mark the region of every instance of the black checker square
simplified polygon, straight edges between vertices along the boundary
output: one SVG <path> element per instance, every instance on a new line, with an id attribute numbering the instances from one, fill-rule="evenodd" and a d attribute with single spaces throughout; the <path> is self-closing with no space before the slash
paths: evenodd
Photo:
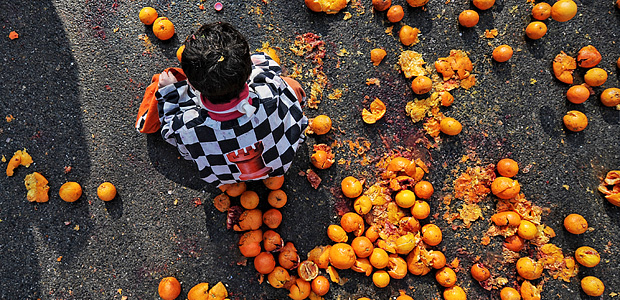
<path id="1" fill-rule="evenodd" d="M 282 165 L 286 165 L 287 163 L 292 162 L 295 156 L 295 150 L 291 147 L 289 147 L 285 152 L 280 155 L 280 160 L 281 158 Z"/>
<path id="2" fill-rule="evenodd" d="M 227 163 L 226 159 L 221 155 L 207 155 L 206 158 L 209 164 L 212 165 L 226 165 Z"/>
<path id="3" fill-rule="evenodd" d="M 270 124 L 268 120 L 266 120 L 254 128 L 254 132 L 257 140 L 261 140 L 268 136 L 271 132 L 271 128 Z"/>
<path id="4" fill-rule="evenodd" d="M 263 152 L 262 156 L 265 163 L 267 164 L 273 161 L 278 158 L 279 155 L 277 147 L 273 147 L 268 150 L 264 152 Z"/>
<path id="5" fill-rule="evenodd" d="M 253 122 L 249 121 L 244 124 L 240 126 L 236 126 L 232 128 L 236 136 L 239 136 L 251 131 L 253 127 L 252 123 Z"/>
<path id="6" fill-rule="evenodd" d="M 295 124 L 289 128 L 286 132 L 285 135 L 290 144 L 293 144 L 298 140 L 301 133 L 301 129 L 300 129 L 299 125 Z"/>
<path id="7" fill-rule="evenodd" d="M 232 151 L 240 149 L 240 146 L 237 140 L 235 139 L 228 139 L 226 140 L 218 141 L 218 145 L 219 145 L 222 152 L 224 154 L 228 153 Z"/>
<path id="8" fill-rule="evenodd" d="M 211 141 L 216 140 L 216 136 L 214 131 L 211 127 L 207 126 L 197 126 L 193 128 L 197 136 L 199 136 L 201 140 L 206 140 Z"/>
<path id="9" fill-rule="evenodd" d="M 284 124 L 285 123 L 281 123 L 279 126 L 272 131 L 273 138 L 276 143 L 283 137 L 285 133 Z"/>
<path id="10" fill-rule="evenodd" d="M 201 156 L 204 156 L 205 154 L 203 150 L 202 145 L 199 143 L 195 143 L 193 144 L 189 144 L 185 145 L 187 150 L 191 155 L 193 159 L 196 159 Z"/>

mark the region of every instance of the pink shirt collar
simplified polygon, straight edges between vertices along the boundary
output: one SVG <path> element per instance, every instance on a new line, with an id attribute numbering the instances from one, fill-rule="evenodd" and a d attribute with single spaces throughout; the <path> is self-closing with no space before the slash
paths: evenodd
<path id="1" fill-rule="evenodd" d="M 253 100 L 249 96 L 249 88 L 247 83 L 244 88 L 237 98 L 233 98 L 230 102 L 221 104 L 215 104 L 211 103 L 208 99 L 201 94 L 200 99 L 203 106 L 209 112 L 209 116 L 213 119 L 217 121 L 226 121 L 236 119 L 246 114 L 243 112 L 236 109 L 237 106 L 245 100 L 251 105 Z"/>

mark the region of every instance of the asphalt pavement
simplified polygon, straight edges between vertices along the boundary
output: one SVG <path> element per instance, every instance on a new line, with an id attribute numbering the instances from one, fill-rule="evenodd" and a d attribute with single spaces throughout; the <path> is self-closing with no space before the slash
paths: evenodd
<path id="1" fill-rule="evenodd" d="M 547 20 L 548 32 L 541 40 L 531 41 L 524 36 L 532 4 L 525 0 L 498 0 L 490 10 L 480 12 L 480 24 L 468 29 L 458 26 L 457 17 L 462 10 L 473 8 L 469 0 L 430 0 L 424 9 L 407 7 L 405 0 L 392 0 L 405 8 L 405 18 L 388 33 L 391 26 L 384 13 L 372 11 L 370 0 L 352 1 L 344 11 L 334 15 L 310 12 L 301 0 L 222 1 L 224 9 L 217 13 L 213 8 L 215 1 L 51 0 L 24 1 L 10 0 L 0 2 L 2 65 L 0 77 L 0 154 L 9 159 L 16 150 L 27 149 L 35 163 L 28 168 L 20 166 L 12 177 L 0 176 L 0 299 L 142 299 L 157 299 L 157 286 L 162 277 L 175 276 L 182 284 L 181 300 L 197 282 L 225 283 L 232 299 L 288 299 L 286 290 L 276 290 L 266 283 L 237 250 L 238 233 L 226 229 L 226 215 L 214 209 L 212 200 L 219 190 L 199 180 L 197 170 L 156 134 L 139 134 L 133 127 L 142 95 L 152 75 L 179 64 L 174 53 L 188 34 L 204 23 L 223 20 L 232 23 L 247 36 L 251 49 L 259 49 L 264 41 L 278 50 L 288 74 L 301 70 L 299 80 L 308 92 L 313 78 L 307 71 L 318 65 L 290 51 L 296 36 L 312 31 L 327 44 L 323 67 L 328 80 L 318 109 L 304 108 L 308 117 L 326 113 L 334 121 L 334 128 L 327 136 L 310 136 L 286 177 L 285 186 L 289 199 L 279 231 L 284 240 L 294 242 L 302 257 L 315 246 L 330 244 L 325 227 L 336 222 L 345 202 L 337 189 L 342 178 L 352 175 L 366 180 L 366 187 L 378 180 L 378 169 L 368 161 L 398 147 L 409 147 L 431 166 L 428 178 L 437 191 L 429 202 L 436 217 L 425 221 L 441 226 L 445 240 L 438 246 L 450 260 L 460 258 L 463 269 L 457 279 L 471 299 L 499 299 L 499 291 L 486 291 L 466 272 L 476 256 L 501 270 L 501 240 L 494 240 L 489 247 L 479 244 L 495 208 L 493 196 L 480 202 L 485 219 L 476 221 L 471 228 L 453 230 L 442 217 L 445 212 L 441 199 L 453 193 L 453 181 L 466 167 L 485 166 L 507 156 L 517 160 L 524 171 L 516 175 L 528 200 L 548 209 L 542 220 L 558 234 L 551 240 L 569 256 L 582 244 L 596 248 L 601 254 L 601 263 L 593 268 L 583 268 L 570 282 L 544 277 L 543 299 L 591 299 L 581 291 L 579 280 L 588 275 L 598 276 L 607 286 L 601 299 L 613 299 L 620 291 L 620 208 L 609 204 L 595 189 L 609 170 L 620 169 L 620 111 L 603 106 L 597 97 L 604 88 L 620 87 L 618 66 L 620 13 L 611 0 L 577 0 L 578 16 L 565 23 Z M 421 123 L 414 124 L 404 113 L 405 104 L 415 98 L 406 79 L 396 65 L 402 50 L 417 50 L 430 66 L 439 57 L 446 57 L 453 48 L 469 52 L 478 82 L 471 90 L 454 89 L 455 103 L 441 112 L 462 122 L 464 130 L 456 137 L 443 136 L 431 150 L 416 144 L 416 138 L 424 135 Z M 577 105 L 566 102 L 567 85 L 555 79 L 550 64 L 561 50 L 572 56 L 589 43 L 602 53 L 601 66 L 610 76 L 587 102 Z M 325 299 L 394 299 L 402 289 L 415 299 L 441 299 L 442 289 L 431 274 L 421 277 L 410 275 L 382 289 L 373 286 L 371 279 L 347 269 L 339 274 L 348 281 L 342 285 L 333 284 Z M 338 163 L 327 170 L 316 170 L 323 181 L 316 191 L 300 173 L 310 168 L 311 146 L 318 143 L 334 144 Z M 143 6 L 152 6 L 174 23 L 177 34 L 169 41 L 159 41 L 137 16 Z M 49 179 L 50 197 L 49 203 L 28 203 L 23 178 L 35 170 Z M 374 125 L 363 124 L 360 113 L 376 96 L 387 104 L 386 116 Z M 562 228 L 562 219 L 570 213 L 583 214 L 593 230 L 576 237 Z M 588 128 L 575 134 L 563 128 L 562 117 L 569 110 L 582 110 L 589 118 Z M 67 181 L 80 182 L 85 192 L 77 202 L 67 204 L 58 197 L 58 188 Z M 420 43 L 404 48 L 396 36 L 402 23 L 421 29 Z M 510 44 L 516 53 L 507 63 L 496 63 L 490 58 L 494 46 Z M 107 180 L 118 188 L 117 198 L 103 203 L 96 195 L 97 186 Z M 380 66 L 371 65 L 369 51 L 379 46 L 389 53 Z M 370 146 L 361 156 L 348 143 L 366 140 Z M 267 193 L 259 182 L 248 185 L 265 199 Z M 486 29 L 499 31 L 494 39 L 483 37 Z M 576 83 L 582 83 L 585 69 L 575 71 Z M 381 85 L 366 85 L 366 78 L 380 78 Z M 8 39 L 11 30 L 20 34 L 18 39 Z M 327 97 L 336 90 L 342 91 L 342 97 Z"/>

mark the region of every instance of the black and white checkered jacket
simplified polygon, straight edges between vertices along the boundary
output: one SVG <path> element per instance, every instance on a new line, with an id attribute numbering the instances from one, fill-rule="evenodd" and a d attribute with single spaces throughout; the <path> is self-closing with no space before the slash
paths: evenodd
<path id="1" fill-rule="evenodd" d="M 282 71 L 280 66 L 264 53 L 252 54 L 252 72 L 248 81 L 249 91 L 256 112 L 251 116 L 244 115 L 236 119 L 219 122 L 209 117 L 209 112 L 200 105 L 200 96 L 185 80 L 160 88 L 156 94 L 161 125 L 161 136 L 169 143 L 175 146 L 184 158 L 195 162 L 199 170 L 200 177 L 207 182 L 219 185 L 283 175 L 291 165 L 297 149 L 305 140 L 304 132 L 308 124 L 308 120 L 303 113 L 294 91 L 279 75 Z"/>

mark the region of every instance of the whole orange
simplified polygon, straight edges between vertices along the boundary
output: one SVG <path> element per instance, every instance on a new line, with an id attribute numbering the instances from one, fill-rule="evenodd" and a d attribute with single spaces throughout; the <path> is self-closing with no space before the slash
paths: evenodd
<path id="1" fill-rule="evenodd" d="M 458 121 L 456 119 L 449 117 L 445 117 L 447 118 L 443 118 L 440 122 L 440 131 L 445 134 L 452 136 L 458 135 L 462 130 L 462 124 Z"/>
<path id="2" fill-rule="evenodd" d="M 116 196 L 117 193 L 116 188 L 112 183 L 108 182 L 103 182 L 97 189 L 97 194 L 100 199 L 104 201 L 109 201 L 113 200 Z"/>
<path id="3" fill-rule="evenodd" d="M 510 177 L 516 176 L 519 170 L 518 164 L 517 162 L 509 158 L 504 158 L 499 161 L 496 166 L 497 170 L 500 175 L 506 177 Z"/>
<path id="4" fill-rule="evenodd" d="M 415 78 L 412 82 L 411 87 L 415 94 L 424 94 L 429 92 L 432 88 L 432 81 L 429 77 L 425 76 L 422 75 Z"/>
<path id="5" fill-rule="evenodd" d="M 146 25 L 150 25 L 153 24 L 156 19 L 157 19 L 158 15 L 157 11 L 154 8 L 150 7 L 145 7 L 141 9 L 139 13 L 139 17 L 140 21 Z"/>
<path id="6" fill-rule="evenodd" d="M 67 182 L 61 186 L 59 191 L 59 195 L 61 199 L 67 202 L 74 202 L 78 200 L 81 196 L 82 194 L 82 189 L 80 185 L 76 182 Z"/>
<path id="7" fill-rule="evenodd" d="M 486 10 L 490 8 L 494 5 L 495 1 L 496 0 L 473 0 L 473 5 L 477 8 L 481 10 Z"/>
<path id="8" fill-rule="evenodd" d="M 330 285 L 329 281 L 326 277 L 322 276 L 316 276 L 318 277 L 314 278 L 311 284 L 312 289 L 315 294 L 319 296 L 323 296 L 324 295 L 329 291 Z"/>
<path id="9" fill-rule="evenodd" d="M 353 249 L 350 245 L 343 243 L 336 243 L 330 248 L 329 252 L 330 262 L 332 266 L 338 269 L 348 269 L 352 267 L 355 262 L 356 258 L 355 253 Z"/>
<path id="10" fill-rule="evenodd" d="M 551 5 L 547 3 L 543 2 L 542 2 L 535 5 L 532 10 L 532 15 L 534 19 L 539 20 L 544 20 L 548 19 L 551 15 Z"/>
<path id="11" fill-rule="evenodd" d="M 418 37 L 419 30 L 408 25 L 403 25 L 405 26 L 402 26 L 399 32 L 399 38 L 402 44 L 406 46 L 409 46 L 415 43 Z"/>
<path id="12" fill-rule="evenodd" d="M 316 12 L 322 12 L 322 8 L 321 4 L 319 0 L 305 0 L 305 4 L 311 11 Z"/>
<path id="13" fill-rule="evenodd" d="M 284 176 L 279 176 L 277 177 L 270 177 L 262 180 L 263 184 L 269 189 L 272 190 L 276 190 L 280 189 L 283 185 L 284 181 Z"/>
<path id="14" fill-rule="evenodd" d="M 378 48 L 374 48 L 376 49 L 371 50 L 370 54 L 371 56 L 371 62 L 374 64 L 372 65 L 378 66 L 385 57 L 387 54 L 385 50 Z"/>
<path id="15" fill-rule="evenodd" d="M 377 11 L 384 11 L 388 9 L 391 6 L 392 0 L 372 0 L 372 2 L 373 8 Z"/>
<path id="16" fill-rule="evenodd" d="M 410 6 L 415 7 L 420 7 L 428 3 L 430 1 L 428 0 L 407 0 L 407 2 Z"/>
<path id="17" fill-rule="evenodd" d="M 551 17 L 555 20 L 559 22 L 565 22 L 571 19 L 576 15 L 577 11 L 577 6 L 575 2 L 571 0 L 560 0 L 553 5 L 551 9 Z"/>
<path id="18" fill-rule="evenodd" d="M 507 61 L 512 57 L 513 53 L 513 49 L 508 45 L 500 45 L 493 50 L 492 55 L 493 59 L 498 62 L 505 62 Z"/>
<path id="19" fill-rule="evenodd" d="M 154 34 L 158 39 L 162 40 L 166 40 L 171 39 L 175 32 L 174 24 L 167 18 L 165 17 L 158 17 L 153 24 L 153 30 Z"/>
<path id="20" fill-rule="evenodd" d="M 453 287 L 446 288 L 443 293 L 443 296 L 445 300 L 466 300 L 467 296 L 465 292 L 461 287 L 457 286 L 451 286 Z"/>
<path id="21" fill-rule="evenodd" d="M 574 85 L 569 88 L 566 94 L 567 100 L 572 103 L 576 104 L 580 104 L 586 101 L 590 96 L 590 91 L 586 86 L 582 85 Z"/>
<path id="22" fill-rule="evenodd" d="M 536 21 L 529 23 L 525 30 L 527 37 L 533 40 L 536 40 L 541 38 L 545 35 L 547 31 L 547 27 L 545 23 L 539 21 Z"/>
<path id="23" fill-rule="evenodd" d="M 459 14 L 458 20 L 460 25 L 468 28 L 476 26 L 479 20 L 479 15 L 476 11 L 472 10 L 465 10 Z"/>
<path id="24" fill-rule="evenodd" d="M 344 178 L 341 183 L 341 188 L 344 195 L 349 198 L 355 198 L 361 195 L 362 191 L 362 185 L 360 181 L 354 177 L 350 176 L 349 176 L 345 178 Z"/>
<path id="25" fill-rule="evenodd" d="M 273 271 L 276 265 L 275 259 L 274 258 L 272 254 L 268 252 L 262 252 L 254 258 L 254 265 L 256 270 L 261 274 L 267 275 Z"/>
<path id="26" fill-rule="evenodd" d="M 330 130 L 332 126 L 332 122 L 330 118 L 328 116 L 324 115 L 319 115 L 311 120 L 309 124 L 309 128 L 313 131 L 313 133 L 317 135 L 321 135 L 326 134 Z"/>
<path id="27" fill-rule="evenodd" d="M 620 89 L 616 88 L 608 88 L 603 91 L 600 96 L 600 100 L 603 105 L 608 107 L 612 107 L 616 106 L 620 104 Z"/>
<path id="28" fill-rule="evenodd" d="M 394 5 L 389 8 L 389 9 L 387 13 L 387 17 L 389 22 L 395 23 L 399 22 L 403 19 L 404 15 L 404 12 L 402 6 L 398 5 Z"/>
<path id="29" fill-rule="evenodd" d="M 164 277 L 160 282 L 158 288 L 158 292 L 160 297 L 165 300 L 172 300 L 176 299 L 179 295 L 181 291 L 181 286 L 178 280 L 174 277 Z"/>
<path id="30" fill-rule="evenodd" d="M 588 70 L 584 76 L 584 82 L 590 86 L 599 86 L 603 85 L 606 81 L 608 77 L 608 75 L 606 71 L 600 68 L 593 68 L 589 70 Z"/>

